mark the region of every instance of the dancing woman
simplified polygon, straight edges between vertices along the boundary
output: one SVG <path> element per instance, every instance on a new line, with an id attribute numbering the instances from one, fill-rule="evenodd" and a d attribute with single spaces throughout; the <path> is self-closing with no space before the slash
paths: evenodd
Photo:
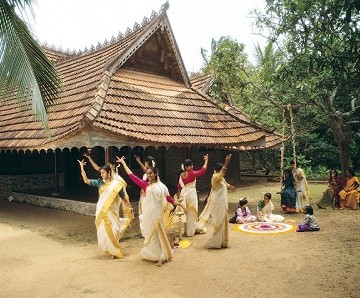
<path id="1" fill-rule="evenodd" d="M 142 212 L 141 219 L 143 223 L 144 235 L 144 245 L 140 253 L 144 259 L 152 261 L 157 261 L 157 266 L 162 266 L 163 262 L 170 261 L 173 257 L 173 253 L 165 231 L 164 214 L 164 210 L 166 202 L 166 197 L 170 197 L 169 193 L 164 184 L 158 183 L 158 176 L 156 168 L 149 166 L 146 171 L 148 181 L 144 181 L 133 174 L 126 164 L 125 157 L 117 158 L 117 161 L 122 164 L 126 172 L 131 180 L 140 187 L 142 188 L 145 194 L 142 204 Z"/>
<path id="2" fill-rule="evenodd" d="M 125 182 L 125 186 L 121 189 L 120 196 L 125 198 L 121 203 L 121 207 L 124 217 L 130 219 L 130 221 L 134 219 L 134 215 L 133 210 L 129 202 L 129 196 L 126 189 L 127 184 L 126 183 L 122 177 L 118 174 L 118 169 L 119 165 L 117 165 L 115 159 L 109 159 L 107 165 L 110 167 L 111 171 L 111 177 L 116 180 L 123 182 Z M 86 152 L 82 155 L 87 158 L 93 167 L 96 171 L 100 172 L 101 167 L 99 166 L 87 152 Z"/>
<path id="3" fill-rule="evenodd" d="M 99 188 L 99 197 L 96 208 L 96 216 L 95 223 L 97 231 L 98 244 L 99 248 L 113 258 L 122 258 L 123 254 L 119 242 L 130 223 L 130 218 L 120 218 L 118 212 L 123 199 L 127 205 L 130 206 L 128 199 L 123 193 L 122 198 L 120 198 L 119 194 L 126 186 L 126 182 L 114 179 L 111 175 L 111 168 L 107 165 L 99 168 L 101 179 L 96 179 L 98 180 L 88 178 L 84 169 L 86 162 L 78 160 L 80 167 L 81 173 L 84 183 L 85 183 L 91 186 L 95 186 Z"/>
<path id="4" fill-rule="evenodd" d="M 145 159 L 144 163 L 141 162 L 140 156 L 135 156 L 136 161 L 137 161 L 141 168 L 144 172 L 142 180 L 147 181 L 147 176 L 146 171 L 150 166 L 152 167 L 156 167 L 156 163 L 154 158 L 151 156 L 147 156 Z M 141 187 L 140 192 L 139 201 L 138 205 L 139 225 L 142 237 L 144 237 L 144 234 L 143 223 L 141 219 L 142 211 L 142 203 L 144 196 L 145 198 L 145 193 L 143 189 Z"/>
<path id="5" fill-rule="evenodd" d="M 231 154 L 226 155 L 224 164 L 220 163 L 217 164 L 211 179 L 211 190 L 208 202 L 205 210 L 209 210 L 208 212 L 211 223 L 209 228 L 207 231 L 207 237 L 206 248 L 224 248 L 228 247 L 229 242 L 228 219 L 228 193 L 227 189 L 230 187 L 232 188 L 234 187 L 227 183 L 224 177 L 231 159 Z M 206 211 L 205 211 L 200 218 L 207 218 Z"/>
<path id="6" fill-rule="evenodd" d="M 206 172 L 208 161 L 208 155 L 204 155 L 204 165 L 200 170 L 196 171 L 193 170 L 193 164 L 192 160 L 186 159 L 182 166 L 183 171 L 179 177 L 178 190 L 177 195 L 180 201 L 185 201 L 187 213 L 186 211 L 186 230 L 187 236 L 193 236 L 195 233 L 197 223 L 198 213 L 198 199 L 196 189 L 196 178 L 202 175 Z"/>

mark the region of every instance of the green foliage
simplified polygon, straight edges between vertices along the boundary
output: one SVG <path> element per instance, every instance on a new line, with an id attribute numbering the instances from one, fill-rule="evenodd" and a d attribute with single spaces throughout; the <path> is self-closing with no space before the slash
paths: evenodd
<path id="1" fill-rule="evenodd" d="M 290 136 L 291 132 L 289 112 L 286 108 L 290 103 L 292 107 L 295 131 L 296 153 L 311 161 L 312 170 L 324 166 L 343 169 L 353 164 L 360 168 L 360 104 L 358 100 L 360 93 L 360 29 L 358 25 L 360 20 L 359 6 L 356 1 L 316 0 L 311 1 L 295 0 L 267 0 L 266 14 L 255 11 L 258 27 L 270 32 L 269 42 L 263 50 L 256 45 L 257 63 L 254 67 L 250 64 L 243 53 L 243 45 L 228 37 L 224 37 L 212 43 L 212 54 L 210 58 L 205 57 L 207 62 L 205 70 L 215 73 L 215 82 L 210 95 L 220 100 L 236 106 L 253 120 L 259 122 L 264 126 L 273 127 L 282 132 L 283 116 L 285 123 L 285 135 Z M 293 151 L 291 141 L 286 141 L 286 154 Z M 273 48 L 275 43 L 281 50 Z"/>
<path id="2" fill-rule="evenodd" d="M 206 51 L 202 50 L 202 54 L 206 63 L 203 70 L 206 74 L 210 72 L 215 74 L 215 80 L 211 88 L 210 93 L 212 97 L 228 104 L 232 105 L 232 97 L 246 86 L 245 76 L 242 70 L 248 64 L 246 56 L 244 52 L 244 44 L 238 42 L 228 37 L 221 37 L 219 41 L 212 40 L 212 52 L 209 59 L 206 55 Z"/>
<path id="3" fill-rule="evenodd" d="M 22 104 L 29 105 L 31 101 L 33 111 L 46 127 L 47 125 L 47 119 L 46 108 L 58 95 L 60 88 L 60 79 L 55 68 L 45 55 L 41 47 L 35 40 L 31 34 L 25 23 L 16 13 L 16 11 L 24 12 L 25 6 L 31 8 L 31 0 L 26 0 L 22 1 L 18 0 L 0 0 L 0 59 L 1 63 L 0 74 L 0 100 L 7 97 L 15 96 L 18 101 Z"/>
<path id="4" fill-rule="evenodd" d="M 259 25 L 271 32 L 269 38 L 278 42 L 283 50 L 285 59 L 277 69 L 273 76 L 267 78 L 273 87 L 271 93 L 279 96 L 277 102 L 290 103 L 297 108 L 296 113 L 297 133 L 310 132 L 314 135 L 320 136 L 321 126 L 319 125 L 321 121 L 325 122 L 325 128 L 330 130 L 332 134 L 331 139 L 335 140 L 342 168 L 351 165 L 349 146 L 355 136 L 354 132 L 359 131 L 360 119 L 359 113 L 360 105 L 355 99 L 359 98 L 360 91 L 359 87 L 360 75 L 359 59 L 360 53 L 360 29 L 358 25 L 360 18 L 358 1 L 315 0 L 311 1 L 277 0 L 268 0 L 266 14 L 255 12 Z M 313 115 L 312 109 L 316 109 L 317 115 L 315 119 Z M 305 129 L 308 124 L 313 126 L 312 130 Z M 306 143 L 305 137 L 301 142 Z"/>

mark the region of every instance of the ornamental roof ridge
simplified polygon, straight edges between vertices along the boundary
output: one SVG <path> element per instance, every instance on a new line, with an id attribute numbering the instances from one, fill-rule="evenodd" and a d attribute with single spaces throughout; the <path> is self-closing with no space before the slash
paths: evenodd
<path id="1" fill-rule="evenodd" d="M 64 54 L 64 56 L 58 58 L 57 62 L 66 60 L 70 58 L 91 52 L 95 51 L 100 50 L 105 47 L 113 44 L 125 38 L 131 34 L 144 27 L 158 17 L 164 14 L 168 10 L 169 6 L 169 2 L 167 0 L 160 8 L 159 13 L 153 10 L 149 19 L 145 16 L 140 24 L 136 22 L 131 30 L 128 26 L 124 34 L 120 30 L 116 38 L 113 34 L 109 42 L 106 38 L 103 43 L 99 42 L 95 45 L 91 44 L 89 49 L 87 45 L 82 51 L 82 49 L 74 50 L 70 50 L 68 47 L 65 51 L 61 46 L 57 47 L 53 44 L 50 47 L 47 42 L 42 43 L 38 40 L 37 40 L 40 45 L 45 49 L 50 50 L 59 54 Z"/>

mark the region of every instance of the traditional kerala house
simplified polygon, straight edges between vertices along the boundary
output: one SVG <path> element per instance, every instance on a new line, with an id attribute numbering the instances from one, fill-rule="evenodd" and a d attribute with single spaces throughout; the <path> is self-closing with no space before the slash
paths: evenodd
<path id="1" fill-rule="evenodd" d="M 44 130 L 27 107 L 19 107 L 14 97 L 1 99 L 5 103 L 0 110 L 0 152 L 1 198 L 7 198 L 14 192 L 43 194 L 56 193 L 62 197 L 93 201 L 97 201 L 97 190 L 84 185 L 81 179 L 77 159 L 83 159 L 82 154 L 87 150 L 100 166 L 110 158 L 124 155 L 135 173 L 142 175 L 140 168 L 134 159 L 134 155 L 153 155 L 156 159 L 162 181 L 175 193 L 181 163 L 186 158 L 191 158 L 196 168 L 201 168 L 204 154 L 209 154 L 209 168 L 207 175 L 198 180 L 199 189 L 208 188 L 213 166 L 222 161 L 227 153 L 232 152 L 233 156 L 228 179 L 235 183 L 239 178 L 239 150 L 249 148 L 264 147 L 269 137 L 269 133 L 226 107 L 221 107 L 202 91 L 191 84 L 174 37 L 166 12 L 168 7 L 166 3 L 158 13 L 153 12 L 150 19 L 144 18 L 141 24 L 135 23 L 134 27 L 108 41 L 80 52 L 61 51 L 44 45 L 44 50 L 59 71 L 63 84 L 63 93 L 48 110 L 49 131 Z M 88 165 L 86 170 L 90 178 L 98 178 L 99 174 Z M 130 183 L 134 190 L 132 200 L 137 199 L 138 190 Z"/>

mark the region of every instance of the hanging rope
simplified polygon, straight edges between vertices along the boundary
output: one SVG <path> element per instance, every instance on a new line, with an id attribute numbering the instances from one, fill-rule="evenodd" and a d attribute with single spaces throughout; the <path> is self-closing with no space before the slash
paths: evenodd
<path id="1" fill-rule="evenodd" d="M 295 166 L 297 165 L 296 158 L 296 153 L 295 136 L 294 120 L 293 118 L 292 107 L 289 103 L 288 108 L 290 117 L 291 131 L 292 144 L 293 154 L 293 160 L 295 164 Z"/>
<path id="2" fill-rule="evenodd" d="M 284 160 L 285 142 L 285 109 L 283 110 L 282 119 L 282 139 L 280 151 L 280 157 L 281 161 L 280 168 L 280 183 L 282 186 L 282 180 L 284 169 Z"/>

